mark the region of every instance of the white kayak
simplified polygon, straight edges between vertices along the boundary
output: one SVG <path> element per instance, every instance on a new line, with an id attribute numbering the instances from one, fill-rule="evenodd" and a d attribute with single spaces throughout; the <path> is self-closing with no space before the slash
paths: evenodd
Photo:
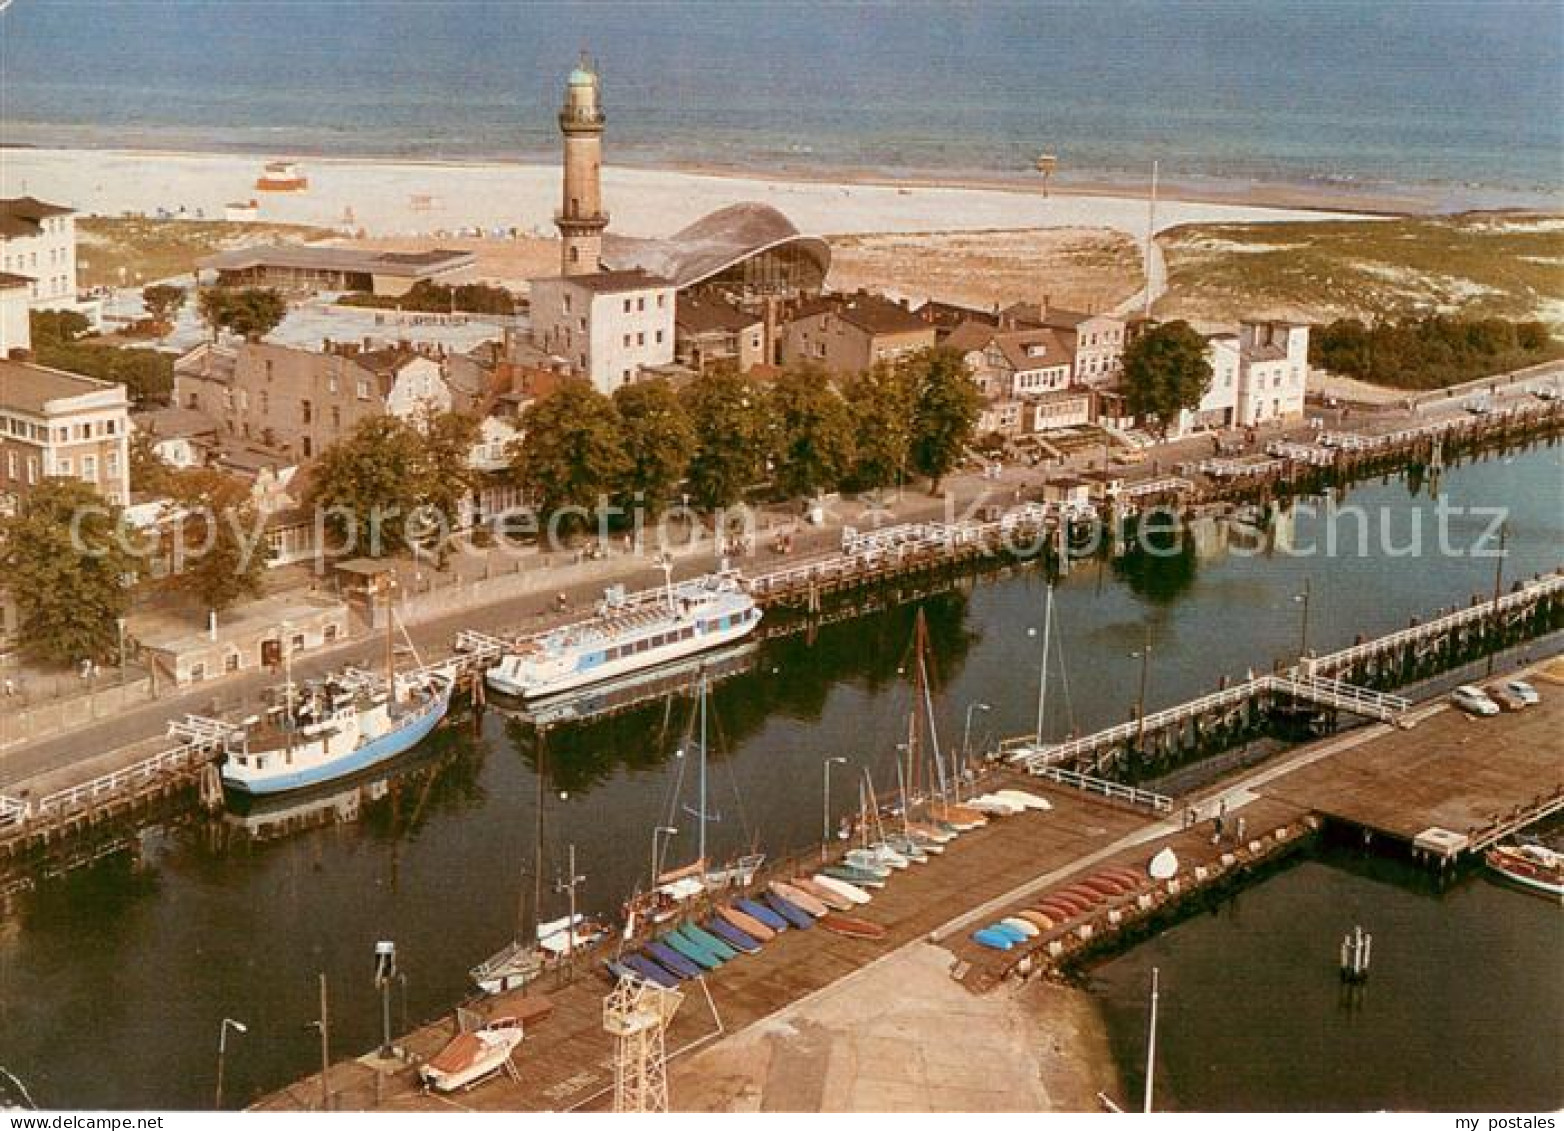
<path id="1" fill-rule="evenodd" d="M 817 884 L 844 897 L 859 906 L 871 902 L 872 896 L 861 888 L 849 882 L 822 873 L 818 873 L 811 878 Z"/>
<path id="2" fill-rule="evenodd" d="M 1028 810 L 1039 811 L 1050 811 L 1054 806 L 1045 798 L 1021 790 L 1011 789 L 1005 789 L 994 792 L 993 796 L 1019 805 Z"/>

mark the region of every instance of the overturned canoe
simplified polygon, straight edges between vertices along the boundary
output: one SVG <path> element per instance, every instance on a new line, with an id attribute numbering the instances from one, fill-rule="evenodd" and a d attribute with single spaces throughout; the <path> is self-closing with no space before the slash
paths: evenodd
<path id="1" fill-rule="evenodd" d="M 759 943 L 764 943 L 775 937 L 777 931 L 759 919 L 735 907 L 723 907 L 717 911 L 718 916 Z"/>
<path id="2" fill-rule="evenodd" d="M 791 925 L 789 919 L 781 915 L 773 907 L 761 902 L 740 897 L 734 904 L 737 909 L 758 920 L 776 932 L 786 931 Z"/>
<path id="3" fill-rule="evenodd" d="M 820 920 L 820 926 L 833 933 L 847 937 L 875 941 L 884 939 L 888 933 L 885 927 L 861 918 L 832 911 Z"/>
<path id="4" fill-rule="evenodd" d="M 1019 917 L 1024 919 L 1036 926 L 1040 932 L 1046 932 L 1052 930 L 1056 924 L 1049 916 L 1038 911 L 1027 909 L 1017 913 Z"/>
<path id="5" fill-rule="evenodd" d="M 721 939 L 738 952 L 748 954 L 756 953 L 761 949 L 760 942 L 752 936 L 719 916 L 715 916 L 705 923 L 705 930 Z"/>
<path id="6" fill-rule="evenodd" d="M 769 891 L 792 904 L 817 919 L 825 915 L 830 909 L 825 902 L 797 886 L 781 881 L 774 881 L 768 885 Z"/>
<path id="7" fill-rule="evenodd" d="M 972 939 L 980 945 L 994 950 L 1007 951 L 1015 947 L 1015 940 L 1009 934 L 989 928 L 984 928 L 973 933 Z"/>
<path id="8" fill-rule="evenodd" d="M 800 907 L 773 891 L 761 895 L 761 902 L 773 909 L 776 913 L 786 919 L 792 927 L 806 931 L 814 926 L 814 918 Z"/>
<path id="9" fill-rule="evenodd" d="M 810 878 L 796 877 L 789 883 L 794 887 L 825 905 L 828 910 L 849 911 L 855 904 L 851 898 Z"/>
<path id="10" fill-rule="evenodd" d="M 871 902 L 873 896 L 861 887 L 840 878 L 824 873 L 818 873 L 811 879 L 818 887 L 838 893 L 854 905 L 862 905 Z"/>

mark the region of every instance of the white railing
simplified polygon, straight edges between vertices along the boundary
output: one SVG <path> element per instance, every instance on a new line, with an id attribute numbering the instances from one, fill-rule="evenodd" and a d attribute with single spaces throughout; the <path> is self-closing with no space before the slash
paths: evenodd
<path id="1" fill-rule="evenodd" d="M 1114 800 L 1120 800 L 1161 813 L 1171 813 L 1173 806 L 1172 798 L 1125 784 L 1054 766 L 1041 766 L 1031 771 L 1034 775 L 1090 793 L 1095 793 Z"/>
<path id="2" fill-rule="evenodd" d="M 205 756 L 209 751 L 208 745 L 191 743 L 164 752 L 125 768 L 93 779 L 85 783 L 49 794 L 38 801 L 35 810 L 37 816 L 59 815 L 112 796 L 129 786 L 134 786 L 170 773 L 187 769 L 196 758 Z"/>
<path id="3" fill-rule="evenodd" d="M 0 795 L 0 829 L 20 825 L 26 821 L 30 813 L 30 807 L 28 803 L 19 799 Z"/>

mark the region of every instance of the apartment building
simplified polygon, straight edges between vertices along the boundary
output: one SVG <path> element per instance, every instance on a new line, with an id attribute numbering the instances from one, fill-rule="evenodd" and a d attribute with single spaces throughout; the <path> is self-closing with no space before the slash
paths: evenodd
<path id="1" fill-rule="evenodd" d="M 586 377 L 600 392 L 607 393 L 640 377 L 642 370 L 670 364 L 675 358 L 675 287 L 671 281 L 638 269 L 570 275 L 534 280 L 530 286 L 534 345 L 567 363 L 574 374 Z"/>
<path id="2" fill-rule="evenodd" d="M 109 502 L 122 505 L 129 501 L 129 399 L 126 387 L 25 362 L 0 358 L 0 508 L 10 512 L 46 477 L 75 478 L 92 485 Z"/>
<path id="3" fill-rule="evenodd" d="M 14 198 L 0 198 L 0 272 L 24 277 L 29 283 L 29 301 L 34 309 L 76 309 L 76 239 L 74 210 L 24 195 Z"/>
<path id="4" fill-rule="evenodd" d="M 825 295 L 803 302 L 780 330 L 780 358 L 782 366 L 811 363 L 838 374 L 865 371 L 879 362 L 896 360 L 936 345 L 937 328 L 897 302 L 863 291 L 842 295 Z"/>

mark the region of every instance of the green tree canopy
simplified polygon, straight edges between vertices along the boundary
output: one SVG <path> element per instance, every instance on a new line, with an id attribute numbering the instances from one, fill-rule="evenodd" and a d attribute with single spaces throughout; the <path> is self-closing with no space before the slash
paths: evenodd
<path id="1" fill-rule="evenodd" d="M 480 420 L 469 414 L 450 411 L 431 415 L 423 424 L 422 432 L 425 461 L 422 492 L 424 503 L 436 509 L 450 528 L 460 521 L 462 505 L 477 484 L 478 477 L 471 465 L 471 453 L 481 434 Z"/>
<path id="2" fill-rule="evenodd" d="M 409 548 L 407 520 L 427 501 L 427 457 L 424 438 L 415 426 L 396 416 L 376 416 L 363 419 L 346 438 L 322 451 L 310 493 L 311 504 L 326 509 L 327 526 L 342 552 L 365 556 L 384 556 Z"/>
<path id="3" fill-rule="evenodd" d="M 898 483 L 906 474 L 909 466 L 914 389 L 907 369 L 879 361 L 871 370 L 849 377 L 843 388 L 843 396 L 850 409 L 856 446 L 850 477 L 853 486 L 862 489 L 884 488 Z"/>
<path id="4" fill-rule="evenodd" d="M 1181 411 L 1195 409 L 1210 386 L 1213 370 L 1208 360 L 1206 339 L 1184 321 L 1178 320 L 1157 326 L 1145 332 L 1126 349 L 1123 362 L 1126 407 L 1133 416 L 1150 422 L 1162 436 L 1178 419 Z"/>
<path id="5" fill-rule="evenodd" d="M 547 523 L 564 507 L 579 507 L 594 511 L 603 497 L 612 497 L 624 481 L 628 465 L 619 415 L 614 403 L 583 379 L 571 379 L 560 384 L 555 390 L 528 406 L 522 417 L 523 436 L 512 443 L 509 453 L 513 477 L 538 504 L 541 518 Z M 560 528 L 568 532 L 586 526 L 585 518 L 567 515 Z"/>
<path id="6" fill-rule="evenodd" d="M 807 366 L 785 372 L 772 387 L 770 401 L 775 433 L 775 484 L 789 498 L 808 497 L 839 488 L 851 467 L 854 449 L 854 423 L 847 405 L 832 385 L 829 376 L 817 367 Z"/>
<path id="7" fill-rule="evenodd" d="M 33 659 L 64 665 L 88 659 L 107 662 L 117 654 L 119 639 L 117 620 L 125 615 L 129 601 L 128 583 L 138 564 L 113 535 L 122 513 L 83 482 L 53 477 L 36 486 L 23 501 L 17 515 L 0 519 L 0 573 L 18 609 L 20 647 Z"/>
<path id="8" fill-rule="evenodd" d="M 148 433 L 139 429 L 132 432 L 128 446 L 128 463 L 131 492 L 138 494 L 165 495 L 171 490 L 174 479 L 175 469 L 156 452 L 154 438 Z"/>
<path id="9" fill-rule="evenodd" d="M 612 400 L 619 415 L 626 465 L 619 493 L 621 505 L 632 507 L 638 504 L 654 515 L 662 509 L 686 474 L 695 448 L 694 428 L 683 404 L 669 383 L 660 379 L 632 383 L 615 389 Z"/>
<path id="10" fill-rule="evenodd" d="M 906 377 L 912 388 L 912 410 L 909 444 L 910 461 L 914 470 L 930 478 L 930 493 L 937 493 L 944 477 L 957 466 L 973 434 L 981 409 L 981 395 L 960 355 L 949 349 L 936 348 L 921 351 L 904 361 Z"/>
<path id="11" fill-rule="evenodd" d="M 184 545 L 184 559 L 173 579 L 174 585 L 195 597 L 205 608 L 222 611 L 243 599 L 259 597 L 264 593 L 264 576 L 272 552 L 263 534 L 264 519 L 256 509 L 249 486 L 241 480 L 215 469 L 193 468 L 172 475 L 171 496 L 186 512 L 179 535 Z"/>
<path id="12" fill-rule="evenodd" d="M 743 499 L 745 490 L 764 476 L 766 458 L 771 446 L 771 418 L 765 389 L 748 377 L 724 366 L 701 374 L 683 390 L 683 399 L 694 428 L 696 443 L 688 477 L 696 502 L 708 509 L 731 506 Z"/>
<path id="13" fill-rule="evenodd" d="M 263 288 L 230 289 L 213 287 L 200 290 L 198 300 L 198 312 L 215 334 L 219 330 L 225 330 L 250 340 L 258 340 L 276 328 L 287 316 L 287 302 L 275 289 Z"/>
<path id="14" fill-rule="evenodd" d="M 169 324 L 185 302 L 186 292 L 184 288 L 173 284 L 153 284 L 144 288 L 142 292 L 143 304 L 149 317 L 161 324 Z"/>

